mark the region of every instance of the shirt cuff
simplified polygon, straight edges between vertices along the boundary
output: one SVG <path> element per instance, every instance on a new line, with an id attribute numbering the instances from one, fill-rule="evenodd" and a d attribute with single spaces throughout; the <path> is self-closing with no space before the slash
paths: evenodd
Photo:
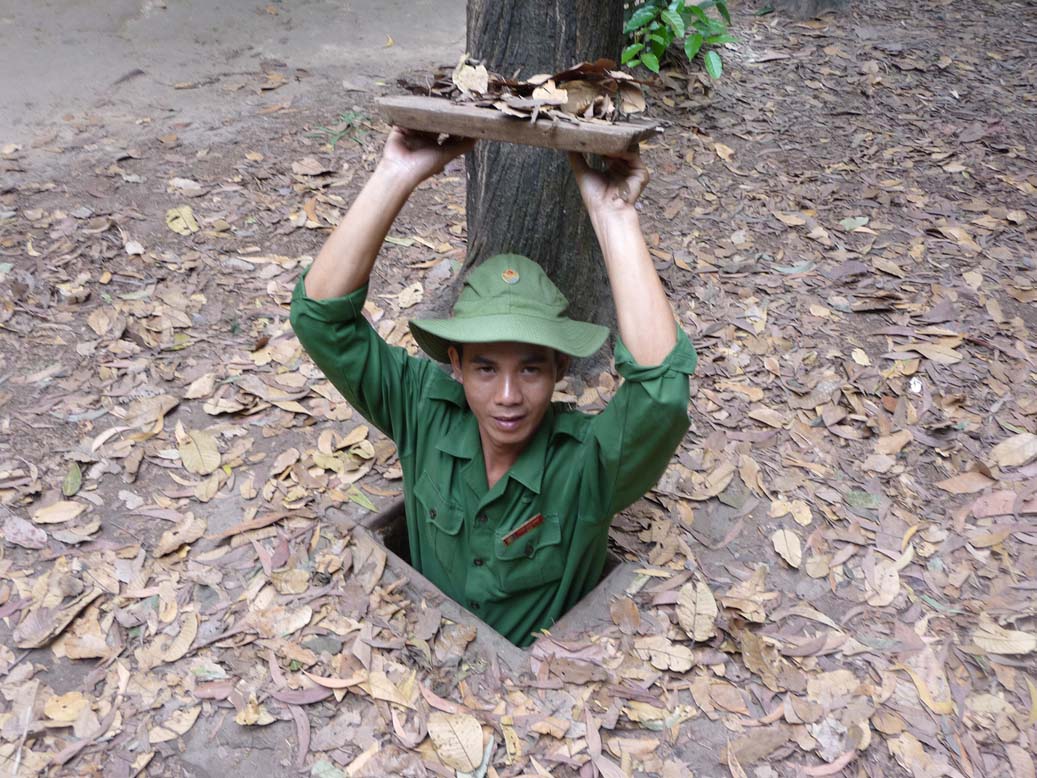
<path id="1" fill-rule="evenodd" d="M 614 352 L 616 370 L 625 380 L 642 382 L 658 378 L 668 373 L 674 372 L 691 375 L 696 368 L 698 359 L 697 353 L 682 327 L 676 326 L 677 341 L 674 347 L 659 365 L 645 366 L 638 364 L 621 339 L 617 336 Z"/>
<path id="2" fill-rule="evenodd" d="M 300 277 L 293 291 L 292 300 L 292 308 L 299 310 L 303 310 L 308 317 L 330 323 L 348 322 L 362 317 L 368 291 L 368 284 L 365 284 L 353 292 L 344 296 L 315 300 L 307 296 L 304 284 L 308 268 Z"/>

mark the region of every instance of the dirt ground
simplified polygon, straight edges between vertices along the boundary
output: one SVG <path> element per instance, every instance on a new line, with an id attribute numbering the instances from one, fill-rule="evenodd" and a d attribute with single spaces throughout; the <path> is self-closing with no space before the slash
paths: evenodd
<path id="1" fill-rule="evenodd" d="M 737 7 L 722 80 L 671 70 L 651 86 L 650 110 L 670 125 L 644 152 L 654 177 L 642 203 L 643 226 L 678 317 L 701 354 L 689 408 L 693 428 L 656 489 L 614 522 L 613 550 L 642 571 L 594 629 L 539 641 L 519 668 L 482 649 L 476 621 L 446 618 L 450 606 L 398 574 L 355 524 L 399 498 L 400 474 L 392 443 L 363 423 L 299 350 L 286 317 L 293 283 L 374 166 L 387 128 L 374 117 L 373 99 L 462 53 L 463 3 L 278 3 L 116 2 L 97 7 L 17 1 L 0 13 L 0 46 L 6 51 L 0 138 L 0 758 L 4 774 L 133 776 L 364 775 L 596 776 L 1033 776 L 1037 733 L 1037 90 L 1037 5 L 1031 3 L 865 2 L 840 15 L 802 22 Z M 420 189 L 395 225 L 374 278 L 368 313 L 386 340 L 413 349 L 405 321 L 447 285 L 465 255 L 464 178 L 460 162 Z M 563 384 L 558 397 L 593 413 L 615 390 L 613 374 Z"/>

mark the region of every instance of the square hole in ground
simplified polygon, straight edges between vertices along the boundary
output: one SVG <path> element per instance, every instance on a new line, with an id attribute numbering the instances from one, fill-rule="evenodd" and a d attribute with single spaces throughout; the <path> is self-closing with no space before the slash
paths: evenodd
<path id="1" fill-rule="evenodd" d="M 622 592 L 634 578 L 635 565 L 625 562 L 610 550 L 607 555 L 601 579 L 596 586 L 582 598 L 550 628 L 551 636 L 556 639 L 574 638 L 596 618 L 609 619 L 608 608 L 610 597 Z M 424 582 L 446 600 L 452 602 L 475 622 L 517 651 L 525 651 L 514 646 L 476 615 L 454 601 L 412 567 L 406 526 L 405 503 L 401 500 L 363 522 L 364 526 L 380 544 L 406 565 Z"/>

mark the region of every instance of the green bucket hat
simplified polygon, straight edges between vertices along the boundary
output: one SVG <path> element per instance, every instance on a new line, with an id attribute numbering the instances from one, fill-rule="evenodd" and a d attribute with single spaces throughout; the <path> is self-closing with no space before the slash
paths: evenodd
<path id="1" fill-rule="evenodd" d="M 449 362 L 448 347 L 455 343 L 482 343 L 508 341 L 545 346 L 575 357 L 589 357 L 603 345 L 609 334 L 608 328 L 564 317 L 569 302 L 537 263 L 521 255 L 501 254 L 490 257 L 468 274 L 450 318 L 411 320 L 410 328 L 415 341 L 429 356 L 441 362 Z"/>

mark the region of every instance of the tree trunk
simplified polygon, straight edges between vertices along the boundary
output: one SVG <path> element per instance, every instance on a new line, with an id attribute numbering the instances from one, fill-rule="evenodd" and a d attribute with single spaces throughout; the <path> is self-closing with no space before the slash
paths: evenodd
<path id="1" fill-rule="evenodd" d="M 570 302 L 570 316 L 612 327 L 615 316 L 600 251 L 565 154 L 559 151 L 483 141 L 466 158 L 468 247 L 465 271 L 497 253 L 525 254 L 542 266 Z M 467 0 L 467 48 L 473 58 L 484 61 L 489 70 L 510 77 L 517 73 L 524 78 L 539 73 L 554 73 L 582 61 L 607 57 L 618 61 L 623 43 L 623 2 L 613 0 Z"/>

